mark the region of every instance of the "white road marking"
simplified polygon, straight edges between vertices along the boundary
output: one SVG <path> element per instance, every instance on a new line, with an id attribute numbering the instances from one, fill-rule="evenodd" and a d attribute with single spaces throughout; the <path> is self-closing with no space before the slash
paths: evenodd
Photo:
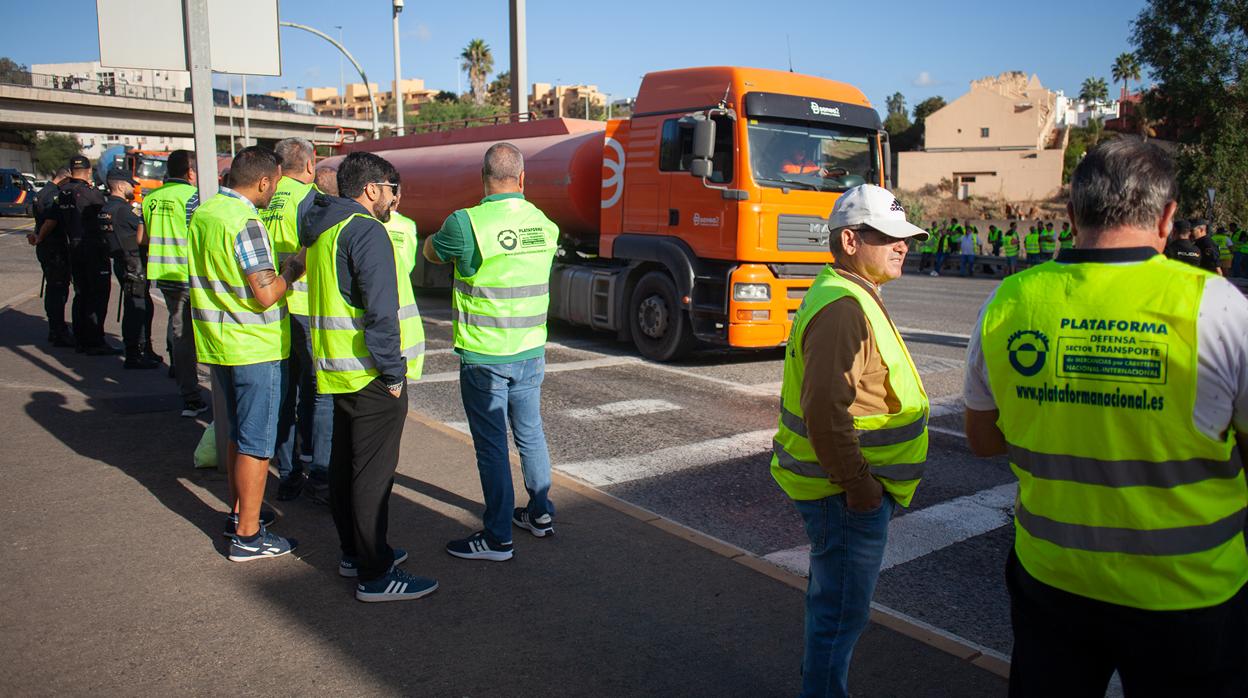
<path id="1" fill-rule="evenodd" d="M 545 368 L 545 374 L 609 367 L 628 364 L 639 363 L 640 359 L 633 357 L 604 357 L 595 359 L 547 364 Z M 417 381 L 408 381 L 413 384 L 423 384 L 459 381 L 459 370 L 424 375 Z"/>
<path id="2" fill-rule="evenodd" d="M 638 399 L 607 403 L 589 408 L 580 408 L 565 410 L 562 414 L 573 419 L 588 421 L 597 421 L 645 415 L 678 410 L 682 409 L 679 405 L 660 399 Z"/>
<path id="3" fill-rule="evenodd" d="M 894 518 L 889 524 L 889 539 L 881 569 L 886 570 L 922 557 L 957 543 L 1012 523 L 1011 513 L 1017 491 L 1017 483 L 1011 482 Z M 763 558 L 805 577 L 809 572 L 809 545 L 769 553 Z"/>
<path id="4" fill-rule="evenodd" d="M 931 432 L 934 432 L 942 434 L 961 438 L 965 438 L 965 434 L 963 432 L 953 429 L 935 426 L 929 424 L 927 429 Z"/>
<path id="5" fill-rule="evenodd" d="M 673 473 L 734 459 L 762 454 L 770 451 L 775 429 L 771 428 L 701 442 L 665 448 L 655 451 L 632 456 L 559 464 L 555 466 L 561 471 L 577 477 L 594 486 L 605 486 L 668 473 Z"/>
<path id="6" fill-rule="evenodd" d="M 950 333 L 937 330 L 908 327 L 897 327 L 898 331 L 904 334 L 912 333 L 915 334 L 921 334 L 952 339 L 969 340 L 971 336 L 966 334 Z"/>

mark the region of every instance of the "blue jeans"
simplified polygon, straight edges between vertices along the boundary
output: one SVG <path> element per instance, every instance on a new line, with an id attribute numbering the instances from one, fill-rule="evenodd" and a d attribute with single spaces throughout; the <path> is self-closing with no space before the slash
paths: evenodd
<path id="1" fill-rule="evenodd" d="M 485 503 L 484 529 L 495 542 L 506 543 L 512 541 L 511 522 L 515 502 L 508 448 L 507 432 L 509 423 L 521 459 L 523 476 L 529 499 L 527 510 L 533 519 L 546 514 L 554 515 L 554 507 L 548 498 L 551 481 L 551 465 L 540 412 L 541 385 L 544 377 L 544 356 L 517 362 L 500 364 L 470 364 L 461 362 L 460 373 L 461 396 L 474 444 Z"/>
<path id="2" fill-rule="evenodd" d="M 279 477 L 285 481 L 292 473 L 308 472 L 324 479 L 327 475 L 332 441 L 333 409 L 332 395 L 317 393 L 315 368 L 313 362 L 308 316 L 290 314 L 291 348 L 288 383 L 283 395 L 277 431 L 278 438 L 274 458 Z M 295 455 L 296 433 L 299 446 L 297 461 Z"/>
<path id="3" fill-rule="evenodd" d="M 269 460 L 274 452 L 280 400 L 286 386 L 287 372 L 287 360 L 281 360 L 236 366 L 212 365 L 211 369 L 213 376 L 224 393 L 230 441 L 236 444 L 240 454 L 263 460 Z"/>
<path id="4" fill-rule="evenodd" d="M 847 696 L 847 676 L 854 646 L 869 621 L 870 604 L 879 575 L 887 539 L 888 525 L 895 506 L 891 497 L 885 492 L 880 507 L 870 512 L 857 512 L 847 509 L 844 493 L 817 500 L 793 502 L 803 519 L 806 532 L 811 542 L 810 571 L 806 601 L 805 640 L 802 697 Z"/>
<path id="5" fill-rule="evenodd" d="M 948 252 L 938 252 L 936 255 L 935 267 L 934 270 L 937 274 L 941 273 L 943 269 L 945 261 L 948 256 Z"/>
<path id="6" fill-rule="evenodd" d="M 973 263 L 976 255 L 971 254 L 962 254 L 960 257 L 960 276 L 966 276 L 973 275 Z"/>

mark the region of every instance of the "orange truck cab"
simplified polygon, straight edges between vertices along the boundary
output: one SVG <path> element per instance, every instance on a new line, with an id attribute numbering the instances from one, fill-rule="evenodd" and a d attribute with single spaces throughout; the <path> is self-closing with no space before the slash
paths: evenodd
<path id="1" fill-rule="evenodd" d="M 400 172 L 404 186 L 399 210 L 416 220 L 423 235 L 436 231 L 449 213 L 479 202 L 481 157 L 491 144 L 505 140 L 518 146 L 526 159 L 526 195 L 561 228 L 560 248 L 551 276 L 551 317 L 615 333 L 633 342 L 644 356 L 662 362 L 680 357 L 699 342 L 732 347 L 773 347 L 786 343 L 794 314 L 817 273 L 830 260 L 826 219 L 840 193 L 854 185 L 887 183 L 888 144 L 878 114 L 859 89 L 844 83 L 780 71 L 735 67 L 704 67 L 651 73 L 644 77 L 631 117 L 602 122 L 573 119 L 545 119 L 345 144 L 341 151 L 368 150 L 388 158 Z M 420 285 L 448 285 L 446 268 L 419 268 Z"/>
<path id="2" fill-rule="evenodd" d="M 167 174 L 168 151 L 132 150 L 126 152 L 126 167 L 139 184 L 135 194 L 135 203 L 141 203 L 144 194 L 162 186 Z"/>

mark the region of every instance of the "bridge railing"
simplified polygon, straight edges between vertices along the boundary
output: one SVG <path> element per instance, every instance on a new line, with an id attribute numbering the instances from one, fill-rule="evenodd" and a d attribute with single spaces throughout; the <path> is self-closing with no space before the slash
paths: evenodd
<path id="1" fill-rule="evenodd" d="M 112 96 L 119 96 L 161 101 L 185 102 L 185 90 L 181 88 L 172 88 L 132 83 L 115 79 L 101 80 L 69 75 L 53 75 L 34 73 L 22 70 L 0 70 L 0 84 L 4 84 Z"/>

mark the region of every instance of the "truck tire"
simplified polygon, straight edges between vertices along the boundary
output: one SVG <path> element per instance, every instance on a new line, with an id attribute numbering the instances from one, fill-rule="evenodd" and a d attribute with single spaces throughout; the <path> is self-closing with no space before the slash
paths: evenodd
<path id="1" fill-rule="evenodd" d="M 640 353 L 651 360 L 663 362 L 679 359 L 688 354 L 696 342 L 688 315 L 680 306 L 674 281 L 664 272 L 652 271 L 642 277 L 633 291 L 629 305 L 630 327 L 633 340 Z"/>

